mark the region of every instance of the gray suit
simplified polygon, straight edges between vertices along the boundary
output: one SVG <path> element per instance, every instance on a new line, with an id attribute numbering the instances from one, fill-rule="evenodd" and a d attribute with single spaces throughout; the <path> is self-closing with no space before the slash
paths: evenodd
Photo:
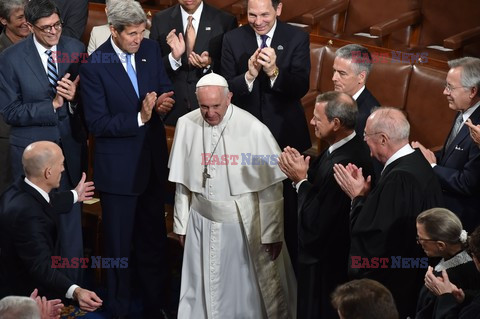
<path id="1" fill-rule="evenodd" d="M 82 146 L 86 140 L 81 128 L 78 112 L 71 114 L 67 102 L 55 111 L 52 103 L 54 95 L 47 78 L 46 72 L 33 40 L 33 34 L 22 41 L 0 54 L 0 63 L 2 67 L 0 71 L 0 112 L 11 127 L 10 136 L 10 146 L 13 178 L 19 178 L 23 173 L 21 159 L 24 149 L 33 142 L 44 140 L 55 142 L 61 146 L 65 157 L 65 172 L 62 176 L 60 190 L 72 189 L 81 178 Z M 62 257 L 83 257 L 80 205 L 76 204 L 70 213 L 60 215 L 60 237 Z M 85 53 L 84 45 L 77 40 L 67 37 L 61 36 L 56 50 L 69 57 L 73 57 L 72 53 Z M 70 73 L 73 80 L 77 75 L 79 64 L 66 59 L 57 63 L 59 79 L 63 77 L 66 73 Z M 78 274 L 70 274 L 73 281 L 78 282 Z"/>

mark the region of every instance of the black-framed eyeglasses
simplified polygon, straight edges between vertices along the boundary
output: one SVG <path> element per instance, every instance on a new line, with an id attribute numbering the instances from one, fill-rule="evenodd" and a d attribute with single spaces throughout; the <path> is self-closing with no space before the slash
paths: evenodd
<path id="1" fill-rule="evenodd" d="M 33 24 L 32 25 L 39 30 L 45 33 L 52 33 L 52 28 L 56 30 L 56 31 L 60 31 L 62 29 L 63 23 L 60 21 L 58 21 L 58 22 L 52 25 L 50 25 L 39 27 Z"/>
<path id="2" fill-rule="evenodd" d="M 419 243 L 423 241 L 423 242 L 428 241 L 438 241 L 435 239 L 425 239 L 418 236 L 416 236 L 416 240 L 418 244 Z"/>

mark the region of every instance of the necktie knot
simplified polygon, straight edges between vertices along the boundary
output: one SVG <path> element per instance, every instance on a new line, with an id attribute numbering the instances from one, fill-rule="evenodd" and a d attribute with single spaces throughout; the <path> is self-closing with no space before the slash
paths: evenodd
<path id="1" fill-rule="evenodd" d="M 45 52 L 50 58 L 52 54 L 52 51 L 50 50 L 46 50 Z"/>
<path id="2" fill-rule="evenodd" d="M 260 35 L 261 41 L 262 41 L 261 44 L 260 48 L 262 49 L 266 47 L 267 47 L 267 43 L 268 35 L 264 34 L 266 35 Z"/>

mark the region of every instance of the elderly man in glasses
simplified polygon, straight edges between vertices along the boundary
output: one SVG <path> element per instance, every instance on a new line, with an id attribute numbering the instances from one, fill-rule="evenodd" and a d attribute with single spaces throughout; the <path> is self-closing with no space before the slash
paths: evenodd
<path id="1" fill-rule="evenodd" d="M 454 122 L 442 149 L 435 153 L 427 149 L 418 142 L 412 142 L 412 146 L 419 148 L 430 163 L 440 182 L 444 194 L 446 207 L 457 214 L 467 231 L 473 231 L 480 223 L 480 215 L 477 210 L 480 205 L 480 199 L 478 195 L 480 191 L 480 150 L 472 139 L 476 137 L 475 129 L 470 137 L 468 125 L 480 124 L 480 59 L 471 57 L 465 57 L 448 62 L 450 69 L 446 78 L 446 83 L 443 93 L 448 101 L 449 108 L 458 112 Z"/>
<path id="2" fill-rule="evenodd" d="M 25 7 L 24 11 L 28 27 L 32 34 L 22 41 L 4 51 L 0 57 L 0 112 L 11 127 L 9 143 L 11 155 L 12 175 L 15 180 L 24 174 L 22 166 L 22 154 L 26 147 L 33 142 L 44 140 L 54 142 L 60 146 L 65 156 L 65 172 L 62 176 L 59 190 L 70 190 L 77 184 L 81 177 L 82 147 L 86 140 L 77 114 L 79 109 L 76 102 L 78 79 L 79 55 L 85 51 L 84 45 L 77 40 L 62 36 L 62 23 L 59 10 L 52 0 L 31 0 Z M 80 204 L 75 204 L 69 213 L 60 215 L 59 233 L 60 255 L 66 258 L 83 257 Z M 65 269 L 65 273 L 75 282 L 81 282 L 80 269 Z M 56 59 L 61 56 L 61 60 Z"/>

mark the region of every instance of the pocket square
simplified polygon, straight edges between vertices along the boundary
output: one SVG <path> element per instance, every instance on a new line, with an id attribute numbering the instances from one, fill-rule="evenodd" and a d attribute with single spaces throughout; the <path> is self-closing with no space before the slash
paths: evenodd
<path id="1" fill-rule="evenodd" d="M 210 28 L 212 27 L 209 26 L 205 27 L 206 32 L 207 31 L 210 31 L 212 29 Z"/>
<path id="2" fill-rule="evenodd" d="M 465 150 L 457 145 L 455 146 L 455 150 L 461 151 Z"/>
<path id="3" fill-rule="evenodd" d="M 142 58 L 141 62 L 142 61 L 143 62 L 147 62 L 147 60 Z"/>
<path id="4" fill-rule="evenodd" d="M 277 48 L 277 50 L 283 50 L 284 49 L 282 45 L 278 45 Z"/>

